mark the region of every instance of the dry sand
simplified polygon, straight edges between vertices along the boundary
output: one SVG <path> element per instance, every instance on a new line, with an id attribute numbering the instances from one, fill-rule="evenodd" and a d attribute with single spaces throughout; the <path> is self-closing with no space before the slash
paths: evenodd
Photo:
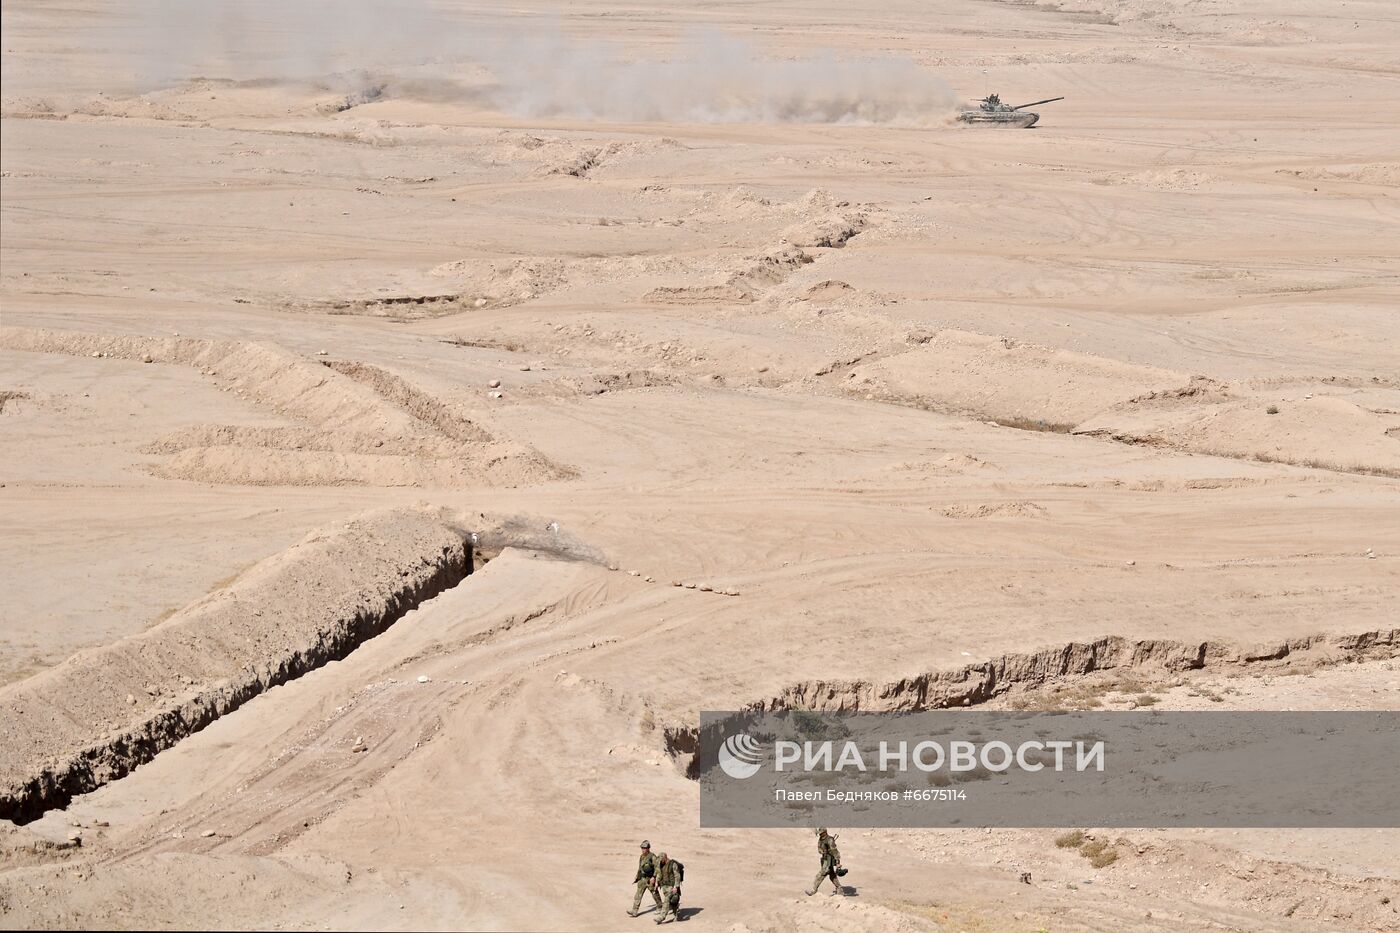
<path id="1" fill-rule="evenodd" d="M 171 65 L 159 81 L 140 76 L 127 47 L 155 41 L 134 6 L 5 0 L 0 241 L 0 567 L 0 763 L 7 799 L 69 804 L 23 826 L 0 822 L 0 926 L 616 929 L 626 926 L 636 841 L 645 836 L 686 862 L 688 923 L 701 930 L 1393 929 L 1400 925 L 1400 833 L 1384 831 L 1085 831 L 1116 846 L 1119 861 L 1095 869 L 1048 830 L 841 831 L 857 897 L 803 899 L 813 869 L 810 837 L 795 831 L 702 830 L 675 740 L 703 710 L 757 702 L 866 709 L 923 703 L 1122 708 L 1146 692 L 1167 708 L 1400 709 L 1400 116 L 1400 10 L 1380 0 L 1087 0 L 1070 2 L 578 4 L 440 4 L 468 33 L 523 22 L 662 56 L 690 26 L 727 29 L 773 59 L 819 53 L 904 56 L 967 99 L 992 89 L 1015 101 L 1065 94 L 1029 132 L 957 127 L 941 103 L 923 120 L 827 123 L 507 114 L 425 75 L 299 80 Z M 463 580 L 467 532 L 491 561 Z M 1106 670 L 1072 662 L 1095 643 Z M 996 689 L 957 693 L 991 670 Z"/>

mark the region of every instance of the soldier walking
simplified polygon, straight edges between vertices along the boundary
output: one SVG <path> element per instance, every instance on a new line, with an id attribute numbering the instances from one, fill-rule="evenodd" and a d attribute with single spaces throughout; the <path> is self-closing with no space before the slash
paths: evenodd
<path id="1" fill-rule="evenodd" d="M 649 840 L 644 840 L 641 844 L 641 851 L 637 872 L 634 880 L 636 885 L 633 905 L 627 914 L 632 917 L 638 916 L 640 907 L 644 893 L 649 890 L 658 910 L 662 910 L 662 901 L 658 889 L 657 875 L 658 859 L 651 851 Z"/>
<path id="2" fill-rule="evenodd" d="M 680 862 L 669 858 L 667 854 L 661 853 L 658 857 L 657 879 L 661 890 L 662 901 L 661 914 L 654 920 L 658 924 L 665 922 L 669 915 L 680 921 L 679 908 L 681 893 L 681 884 L 684 878 L 684 867 Z"/>
<path id="3" fill-rule="evenodd" d="M 844 886 L 839 880 L 838 873 L 841 869 L 841 860 L 835 836 L 829 835 L 826 828 L 816 829 L 818 850 L 822 865 L 811 889 L 804 892 L 809 896 L 816 894 L 823 881 L 829 878 L 835 888 L 832 894 L 845 894 Z"/>

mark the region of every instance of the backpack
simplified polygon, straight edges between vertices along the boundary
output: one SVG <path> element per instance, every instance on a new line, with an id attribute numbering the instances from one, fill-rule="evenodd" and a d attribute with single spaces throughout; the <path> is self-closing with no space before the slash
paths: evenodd
<path id="1" fill-rule="evenodd" d="M 679 885 L 684 882 L 684 868 L 683 864 L 676 860 L 672 859 L 672 864 L 674 865 L 676 885 Z"/>

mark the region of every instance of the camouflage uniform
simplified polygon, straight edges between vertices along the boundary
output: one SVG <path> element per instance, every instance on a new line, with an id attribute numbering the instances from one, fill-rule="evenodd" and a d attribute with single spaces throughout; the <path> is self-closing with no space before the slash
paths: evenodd
<path id="1" fill-rule="evenodd" d="M 658 865 L 657 856 L 652 853 L 649 847 L 645 847 L 639 859 L 639 866 L 634 880 L 636 887 L 633 905 L 629 912 L 630 916 L 637 916 L 645 892 L 650 890 L 653 899 L 658 910 L 662 909 L 662 901 L 655 882 Z"/>
<path id="2" fill-rule="evenodd" d="M 815 880 L 811 890 L 806 892 L 809 896 L 815 894 L 820 887 L 823 881 L 829 878 L 835 888 L 834 894 L 844 894 L 844 888 L 838 877 L 836 870 L 841 866 L 841 860 L 834 836 L 828 835 L 825 829 L 819 829 L 818 834 L 818 851 L 821 862 L 821 868 Z"/>
<path id="3" fill-rule="evenodd" d="M 662 853 L 659 857 L 657 879 L 661 889 L 662 903 L 661 914 L 654 920 L 658 924 L 663 923 L 670 915 L 680 920 L 678 911 L 681 891 L 680 890 L 684 872 L 683 865 Z"/>

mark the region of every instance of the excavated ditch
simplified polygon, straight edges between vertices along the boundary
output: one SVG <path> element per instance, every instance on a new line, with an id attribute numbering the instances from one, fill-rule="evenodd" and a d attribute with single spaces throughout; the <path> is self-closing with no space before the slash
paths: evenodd
<path id="1" fill-rule="evenodd" d="M 1135 640 L 1113 635 L 1032 653 L 1007 654 L 978 663 L 882 682 L 858 680 L 810 680 L 793 683 L 774 696 L 756 700 L 744 706 L 740 714 L 790 710 L 810 710 L 820 712 L 903 712 L 976 707 L 1019 688 L 1030 689 L 1069 683 L 1101 673 L 1119 674 L 1166 673 L 1260 666 L 1284 669 L 1297 664 L 1327 665 L 1376 656 L 1393 657 L 1400 655 L 1400 628 L 1349 635 L 1315 635 L 1254 647 L 1214 641 L 1187 643 L 1168 640 Z M 713 762 L 700 760 L 701 734 L 696 726 L 667 726 L 662 733 L 667 754 L 684 763 L 687 776 L 694 779 Z M 743 728 L 742 716 L 712 728 L 732 732 Z M 717 749 L 724 735 L 705 735 L 704 748 Z"/>

